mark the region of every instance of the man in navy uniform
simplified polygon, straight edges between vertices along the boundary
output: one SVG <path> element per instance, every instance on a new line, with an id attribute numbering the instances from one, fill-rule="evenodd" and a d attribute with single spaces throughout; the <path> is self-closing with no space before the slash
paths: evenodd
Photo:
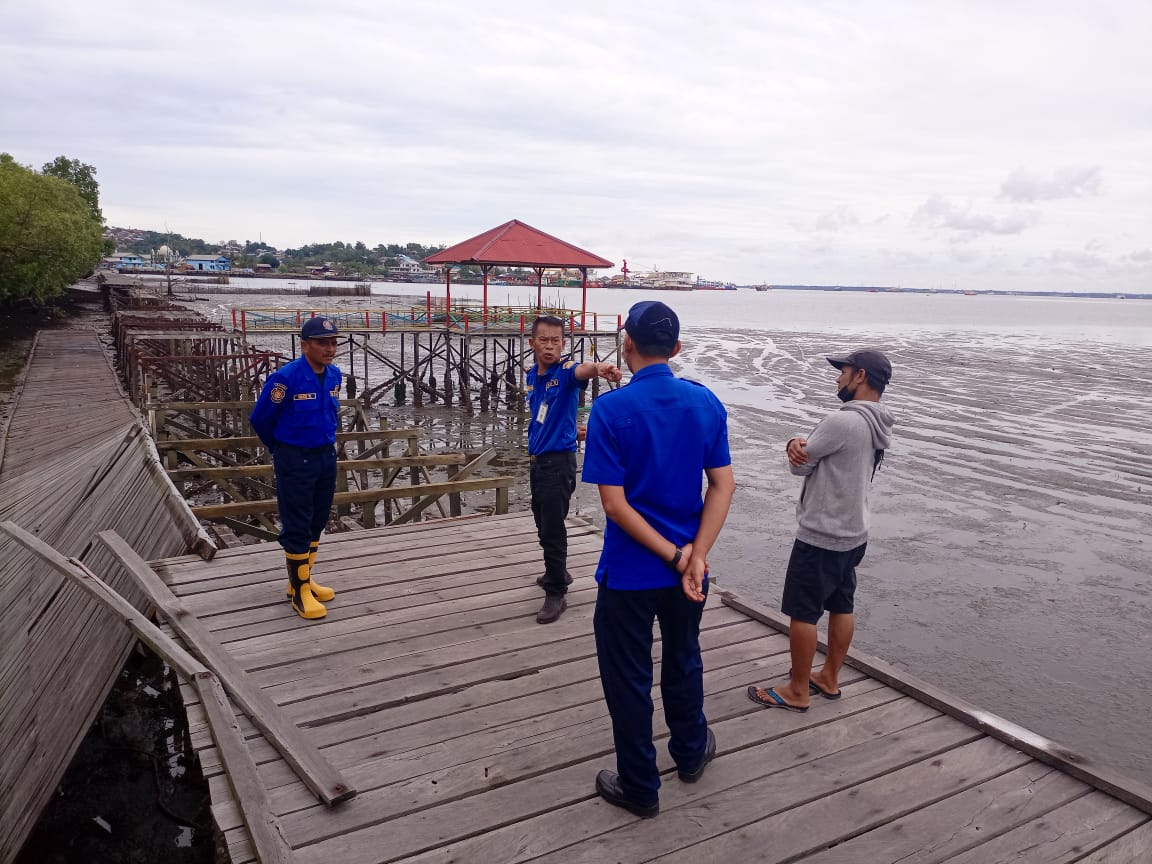
<path id="1" fill-rule="evenodd" d="M 536 362 L 526 375 L 526 388 L 531 416 L 528 431 L 532 509 L 545 562 L 545 573 L 536 581 L 546 592 L 545 602 L 537 615 L 537 623 L 546 624 L 557 620 L 566 608 L 567 585 L 572 581 L 566 568 L 567 550 L 567 531 L 565 522 L 576 483 L 577 407 L 579 393 L 592 377 L 600 376 L 610 381 L 619 381 L 622 373 L 611 363 L 561 361 L 564 344 L 564 322 L 558 317 L 544 315 L 533 322 L 530 340 Z"/>
<path id="2" fill-rule="evenodd" d="M 716 753 L 716 741 L 703 712 L 703 667 L 699 643 L 699 627 L 708 588 L 707 557 L 725 521 L 735 487 L 727 438 L 726 411 L 716 397 L 702 385 L 674 377 L 667 361 L 680 351 L 678 317 L 659 300 L 634 304 L 627 317 L 622 353 L 633 375 L 627 386 L 598 398 L 588 425 L 583 481 L 598 484 L 607 523 L 596 578 L 599 585 L 594 621 L 600 676 L 612 721 L 618 773 L 602 769 L 596 777 L 596 790 L 606 801 L 647 819 L 658 815 L 660 779 L 652 736 L 652 620 L 658 620 L 662 639 L 661 692 L 670 738 L 668 746 L 682 782 L 697 782 Z M 707 478 L 707 493 L 701 498 L 702 474 Z"/>
<path id="3" fill-rule="evenodd" d="M 334 591 L 311 580 L 321 534 L 327 524 L 335 490 L 336 476 L 335 434 L 338 426 L 339 396 L 342 374 L 333 364 L 337 349 L 337 327 L 326 317 L 314 317 L 305 322 L 300 332 L 301 356 L 270 374 L 250 416 L 252 427 L 273 456 L 281 527 L 279 541 L 285 551 L 289 578 L 288 595 L 297 614 L 308 620 L 326 616 L 324 603 L 333 599 Z"/>

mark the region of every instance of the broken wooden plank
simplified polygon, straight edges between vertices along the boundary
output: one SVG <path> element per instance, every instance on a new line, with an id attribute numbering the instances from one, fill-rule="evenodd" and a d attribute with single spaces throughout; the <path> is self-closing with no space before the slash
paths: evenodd
<path id="1" fill-rule="evenodd" d="M 329 806 L 355 796 L 356 792 L 310 741 L 303 731 L 289 721 L 283 710 L 253 682 L 236 661 L 222 646 L 217 638 L 193 615 L 143 560 L 116 532 L 99 532 L 98 539 L 126 569 L 203 664 L 214 671 L 224 683 L 231 695 L 255 725 L 320 799 Z"/>

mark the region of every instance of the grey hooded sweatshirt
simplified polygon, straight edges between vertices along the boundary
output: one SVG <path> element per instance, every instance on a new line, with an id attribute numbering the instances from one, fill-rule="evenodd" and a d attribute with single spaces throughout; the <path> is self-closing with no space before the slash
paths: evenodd
<path id="1" fill-rule="evenodd" d="M 809 460 L 804 466 L 789 465 L 791 473 L 805 477 L 797 507 L 797 539 L 814 546 L 833 551 L 849 551 L 867 542 L 869 525 L 868 492 L 876 463 L 877 451 L 889 448 L 894 418 L 890 411 L 879 402 L 855 400 L 843 405 L 840 410 L 821 421 L 807 439 L 806 448 Z"/>

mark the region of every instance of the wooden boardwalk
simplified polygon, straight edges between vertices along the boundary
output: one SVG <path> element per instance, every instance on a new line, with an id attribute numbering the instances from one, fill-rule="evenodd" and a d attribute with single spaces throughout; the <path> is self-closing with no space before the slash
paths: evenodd
<path id="1" fill-rule="evenodd" d="M 961 723 L 937 693 L 918 700 L 858 670 L 846 676 L 840 701 L 816 700 L 806 715 L 757 708 L 744 697 L 746 685 L 782 678 L 789 666 L 787 637 L 713 592 L 703 619 L 706 710 L 718 741 L 718 756 L 698 785 L 680 783 L 664 747 L 665 735 L 656 689 L 658 750 L 664 781 L 659 818 L 642 821 L 599 800 L 592 788 L 597 769 L 615 767 L 609 721 L 597 675 L 592 625 L 600 534 L 582 523 L 570 522 L 570 568 L 574 577 L 567 613 L 555 624 L 540 627 L 533 619 L 543 594 L 533 583 L 542 565 L 530 514 L 519 514 L 353 532 L 324 539 L 316 573 L 339 592 L 323 622 L 303 622 L 284 598 L 283 555 L 273 544 L 222 551 L 210 563 L 191 556 L 153 561 L 154 568 L 273 700 L 300 726 L 359 791 L 358 797 L 326 810 L 245 718 L 240 721 L 277 818 L 299 864 L 578 862 L 804 862 L 808 864 L 991 864 L 995 862 L 1134 864 L 1152 861 L 1152 802 L 1145 789 L 1075 767 L 1079 779 L 983 732 L 1000 724 L 988 714 Z M 184 687 L 195 745 L 211 785 L 214 813 L 236 864 L 252 861 L 251 845 L 193 689 Z M 1070 769 L 1076 764 L 1042 739 L 1019 729 L 999 735 Z"/>
<path id="2" fill-rule="evenodd" d="M 131 601 L 143 607 L 143 598 L 106 554 L 92 544 L 96 531 L 116 530 L 144 556 L 172 555 L 199 547 L 210 553 L 212 546 L 165 475 L 144 428 L 121 390 L 94 330 L 41 331 L 36 338 L 6 427 L 0 436 L 0 521 L 10 520 L 56 548 L 96 568 Z M 0 536 L 0 741 L 0 862 L 13 858 L 56 788 L 81 740 L 103 702 L 134 641 L 130 631 L 57 573 Z"/>

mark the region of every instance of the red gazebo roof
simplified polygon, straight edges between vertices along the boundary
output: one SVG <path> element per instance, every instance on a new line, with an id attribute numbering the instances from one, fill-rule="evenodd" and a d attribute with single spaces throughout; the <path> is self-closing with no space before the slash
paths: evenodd
<path id="1" fill-rule="evenodd" d="M 611 262 L 514 219 L 426 258 L 425 263 L 434 265 L 455 264 L 509 266 L 581 268 L 609 268 L 615 265 Z"/>

